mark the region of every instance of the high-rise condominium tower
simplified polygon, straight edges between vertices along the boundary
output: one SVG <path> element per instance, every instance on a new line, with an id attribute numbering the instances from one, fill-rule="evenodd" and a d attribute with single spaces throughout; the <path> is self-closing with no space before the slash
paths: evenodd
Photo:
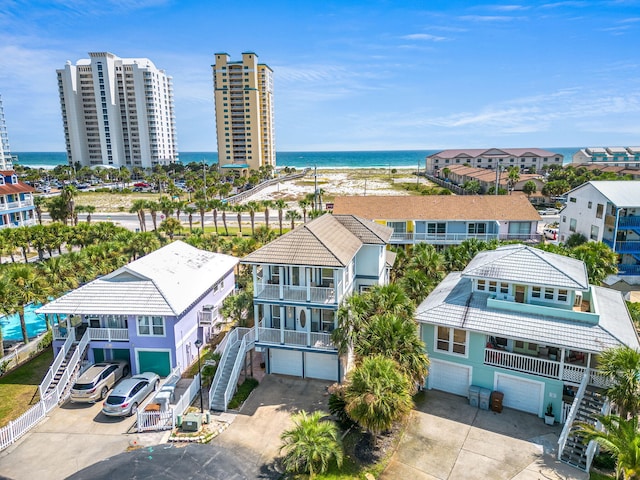
<path id="1" fill-rule="evenodd" d="M 13 168 L 12 156 L 10 150 L 7 131 L 6 129 L 4 113 L 1 96 L 0 98 L 0 171 L 12 170 Z"/>
<path id="2" fill-rule="evenodd" d="M 258 170 L 260 166 L 276 165 L 273 111 L 273 72 L 267 65 L 258 63 L 258 56 L 252 52 L 244 52 L 241 61 L 231 62 L 228 53 L 216 53 L 213 68 L 217 136 L 219 165 L 223 169 L 234 169 L 245 175 L 251 170 Z"/>
<path id="3" fill-rule="evenodd" d="M 107 165 L 132 167 L 150 167 L 172 163 L 178 159 L 174 112 L 172 79 L 162 70 L 157 69 L 151 61 L 145 58 L 125 59 L 106 52 L 89 53 L 90 59 L 80 59 L 75 66 L 68 61 L 64 69 L 57 70 L 68 161 L 71 166 L 77 162 L 84 166 Z"/>

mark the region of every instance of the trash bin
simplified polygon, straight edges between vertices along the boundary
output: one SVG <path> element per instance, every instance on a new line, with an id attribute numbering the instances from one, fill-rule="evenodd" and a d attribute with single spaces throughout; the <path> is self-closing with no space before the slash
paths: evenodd
<path id="1" fill-rule="evenodd" d="M 501 392 L 497 391 L 493 391 L 491 395 L 491 410 L 495 412 L 501 413 L 502 412 L 503 404 L 503 400 L 504 394 Z"/>
<path id="2" fill-rule="evenodd" d="M 155 396 L 154 400 L 160 407 L 160 411 L 168 411 L 169 409 L 170 400 L 172 395 L 172 392 L 166 391 L 161 391 Z"/>
<path id="3" fill-rule="evenodd" d="M 478 386 L 471 385 L 469 388 L 469 403 L 472 407 L 476 407 L 476 409 L 479 405 L 479 399 L 480 387 Z"/>
<path id="4" fill-rule="evenodd" d="M 491 391 L 491 390 L 485 388 L 481 388 L 480 390 L 479 397 L 479 408 L 485 410 L 489 410 Z"/>

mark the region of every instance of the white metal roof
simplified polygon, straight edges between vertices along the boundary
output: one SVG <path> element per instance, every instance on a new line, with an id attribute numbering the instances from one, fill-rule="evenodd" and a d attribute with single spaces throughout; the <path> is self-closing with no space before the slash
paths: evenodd
<path id="1" fill-rule="evenodd" d="M 475 256 L 463 271 L 464 277 L 495 279 L 499 281 L 514 282 L 571 289 L 585 290 L 589 287 L 587 271 L 584 262 L 568 257 L 548 252 L 528 246 L 519 244 L 513 244 L 482 252 Z"/>
<path id="2" fill-rule="evenodd" d="M 520 340 L 536 342 L 540 344 L 593 352 L 599 352 L 605 349 L 625 344 L 633 348 L 640 348 L 639 342 L 620 292 L 598 287 L 593 288 L 592 293 L 599 308 L 600 320 L 597 325 L 579 322 L 562 318 L 562 310 L 558 308 L 558 316 L 550 316 L 538 314 L 503 310 L 487 307 L 487 299 L 491 296 L 485 293 L 473 292 L 471 279 L 463 277 L 459 271 L 448 275 L 417 309 L 416 318 L 421 323 L 447 326 L 495 336 L 500 336 Z"/>
<path id="3" fill-rule="evenodd" d="M 129 264 L 103 277 L 93 281 L 51 302 L 37 310 L 40 313 L 91 314 L 147 315 L 178 316 L 186 310 L 219 280 L 235 267 L 239 260 L 232 256 L 200 250 L 180 241 L 176 241 Z"/>
<path id="4" fill-rule="evenodd" d="M 591 181 L 587 183 L 597 190 L 616 206 L 621 208 L 638 207 L 640 206 L 640 181 Z M 579 187 L 574 190 L 577 190 L 583 187 Z"/>

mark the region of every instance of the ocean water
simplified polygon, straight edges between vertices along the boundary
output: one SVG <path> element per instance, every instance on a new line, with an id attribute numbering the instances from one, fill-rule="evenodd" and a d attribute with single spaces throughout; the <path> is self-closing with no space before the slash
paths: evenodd
<path id="1" fill-rule="evenodd" d="M 276 152 L 277 167 L 294 167 L 299 169 L 307 167 L 332 168 L 424 168 L 426 156 L 436 153 L 441 150 L 399 150 L 395 151 L 343 151 L 321 152 Z M 63 165 L 67 164 L 65 152 L 13 152 L 18 158 L 18 164 L 35 168 L 53 168 L 58 165 Z M 208 165 L 217 164 L 218 159 L 216 152 L 180 152 L 180 163 L 187 164 L 192 162 L 201 163 L 205 161 Z M 572 157 L 580 148 L 576 147 L 565 147 L 561 148 L 544 148 L 564 155 L 564 163 L 571 163 Z"/>

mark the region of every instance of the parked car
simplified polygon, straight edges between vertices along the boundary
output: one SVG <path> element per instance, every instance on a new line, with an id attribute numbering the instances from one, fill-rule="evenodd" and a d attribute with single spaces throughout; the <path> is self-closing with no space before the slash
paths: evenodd
<path id="1" fill-rule="evenodd" d="M 559 209 L 555 208 L 549 208 L 539 211 L 539 214 L 544 216 L 545 215 L 558 215 L 560 211 Z"/>
<path id="2" fill-rule="evenodd" d="M 160 382 L 160 378 L 156 373 L 150 372 L 145 372 L 126 379 L 121 382 L 117 386 L 106 399 L 103 404 L 102 413 L 108 416 L 130 416 L 135 413 L 140 403 L 153 391 L 157 390 Z"/>
<path id="3" fill-rule="evenodd" d="M 558 236 L 558 229 L 556 228 L 550 228 L 546 227 L 548 228 L 544 228 L 543 233 L 546 239 L 553 240 L 557 240 Z"/>
<path id="4" fill-rule="evenodd" d="M 106 397 L 108 392 L 115 384 L 119 380 L 129 374 L 130 370 L 128 362 L 123 361 L 111 362 L 98 363 L 91 366 L 80 376 L 71 388 L 70 398 L 72 402 L 79 402 L 92 403 L 102 400 Z"/>

